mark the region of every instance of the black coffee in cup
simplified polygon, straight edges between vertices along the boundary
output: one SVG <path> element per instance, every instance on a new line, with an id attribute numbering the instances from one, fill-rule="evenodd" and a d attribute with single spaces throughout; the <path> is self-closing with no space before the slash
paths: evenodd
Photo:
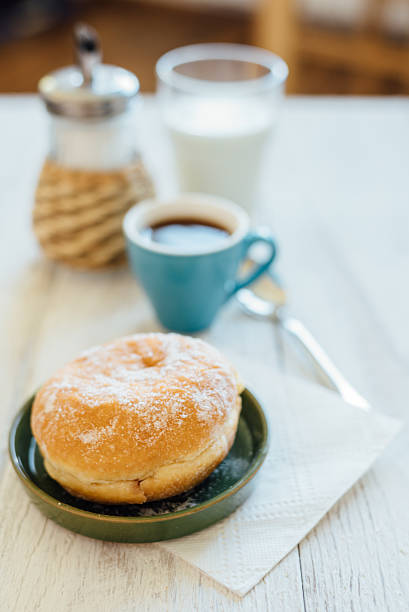
<path id="1" fill-rule="evenodd" d="M 220 197 L 201 194 L 181 194 L 170 201 L 150 200 L 136 204 L 125 215 L 123 225 L 131 268 L 137 279 L 148 295 L 162 325 L 171 330 L 183 333 L 192 333 L 208 328 L 220 308 L 241 289 L 251 283 L 267 271 L 275 256 L 276 249 L 274 240 L 265 228 L 261 230 L 250 229 L 250 218 L 240 207 Z M 270 246 L 269 254 L 243 278 L 238 271 L 250 248 L 258 242 Z"/>
<path id="2" fill-rule="evenodd" d="M 201 220 L 190 218 L 178 218 L 176 219 L 170 219 L 145 227 L 141 232 L 142 235 L 152 241 L 165 246 L 170 246 L 179 249 L 183 253 L 206 249 L 207 248 L 212 249 L 220 245 L 231 234 L 226 229 L 208 221 Z"/>

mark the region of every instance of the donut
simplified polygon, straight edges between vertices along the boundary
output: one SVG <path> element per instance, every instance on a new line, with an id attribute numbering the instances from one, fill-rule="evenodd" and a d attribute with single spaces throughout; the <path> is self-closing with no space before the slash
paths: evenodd
<path id="1" fill-rule="evenodd" d="M 140 504 L 177 495 L 190 489 L 205 479 L 227 455 L 234 441 L 241 405 L 240 393 L 242 389 L 234 369 L 219 351 L 200 339 L 169 333 L 146 333 L 124 337 L 110 343 L 89 349 L 60 370 L 42 386 L 36 395 L 32 408 L 31 427 L 49 475 L 74 496 L 105 504 Z"/>

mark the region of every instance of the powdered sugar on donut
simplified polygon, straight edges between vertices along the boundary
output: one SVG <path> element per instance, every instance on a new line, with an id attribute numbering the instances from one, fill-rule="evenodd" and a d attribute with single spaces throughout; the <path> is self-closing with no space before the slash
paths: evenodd
<path id="1" fill-rule="evenodd" d="M 209 435 L 225 421 L 237 398 L 237 382 L 234 370 L 218 351 L 201 340 L 175 334 L 155 334 L 131 335 L 109 344 L 92 348 L 66 366 L 39 391 L 33 411 L 36 429 L 52 451 L 53 443 L 67 446 L 66 457 L 69 461 L 69 444 L 79 447 L 85 463 L 98 461 L 99 454 L 106 459 L 108 453 L 112 465 L 124 463 L 123 448 L 131 454 L 143 450 L 146 454 L 149 448 L 155 446 L 163 453 L 171 452 L 173 443 L 178 447 L 183 439 L 188 453 L 195 451 L 195 435 Z M 122 445 L 120 458 L 118 440 L 125 437 L 127 444 Z M 195 433 L 188 439 L 192 429 Z M 133 462 L 130 455 L 129 466 Z"/>

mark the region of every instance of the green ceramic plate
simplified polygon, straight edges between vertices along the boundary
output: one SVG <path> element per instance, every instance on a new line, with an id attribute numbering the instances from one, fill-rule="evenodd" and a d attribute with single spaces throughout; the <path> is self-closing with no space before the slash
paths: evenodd
<path id="1" fill-rule="evenodd" d="M 107 506 L 85 501 L 72 496 L 49 477 L 44 468 L 43 461 L 30 429 L 30 416 L 33 396 L 23 407 L 14 420 L 9 437 L 9 450 L 12 463 L 27 492 L 40 511 L 63 527 L 89 537 L 116 542 L 152 542 L 180 537 L 200 530 L 213 524 L 233 512 L 250 494 L 254 486 L 254 478 L 266 457 L 268 441 L 268 428 L 263 410 L 256 398 L 246 389 L 242 395 L 242 411 L 234 444 L 228 456 L 205 481 L 189 492 L 166 500 L 138 505 Z"/>

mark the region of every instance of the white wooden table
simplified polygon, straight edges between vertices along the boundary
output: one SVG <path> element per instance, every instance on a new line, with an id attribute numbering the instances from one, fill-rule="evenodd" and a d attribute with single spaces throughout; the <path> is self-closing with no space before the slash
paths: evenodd
<path id="1" fill-rule="evenodd" d="M 282 247 L 278 267 L 291 292 L 295 312 L 304 320 L 352 383 L 378 408 L 391 415 L 406 417 L 409 399 L 409 100 L 397 99 L 329 99 L 295 98 L 287 101 L 265 168 L 262 197 L 256 218 L 272 226 Z M 30 581 L 30 566 L 36 563 L 35 553 L 24 552 L 25 579 L 16 577 L 15 599 L 0 597 L 0 610 L 81 610 L 92 611 L 175 610 L 322 611 L 398 611 L 409 610 L 409 447 L 406 429 L 364 478 L 333 509 L 309 536 L 242 600 L 182 562 L 150 545 L 136 547 L 132 565 L 128 564 L 121 545 L 96 543 L 97 570 L 92 585 L 65 581 L 57 570 L 45 589 Z M 126 333 L 159 329 L 144 295 L 126 270 L 94 273 L 70 271 L 43 260 L 29 227 L 33 190 L 46 145 L 45 119 L 35 97 L 0 97 L 1 307 L 1 459 L 5 465 L 7 431 L 13 415 L 24 397 L 53 371 L 84 348 Z M 212 342 L 304 376 L 314 375 L 306 360 L 268 323 L 250 321 L 232 302 L 205 337 Z M 142 138 L 143 150 L 162 194 L 173 189 L 167 154 L 152 100 L 147 100 Z M 105 575 L 115 576 L 116 592 L 103 588 Z"/>

